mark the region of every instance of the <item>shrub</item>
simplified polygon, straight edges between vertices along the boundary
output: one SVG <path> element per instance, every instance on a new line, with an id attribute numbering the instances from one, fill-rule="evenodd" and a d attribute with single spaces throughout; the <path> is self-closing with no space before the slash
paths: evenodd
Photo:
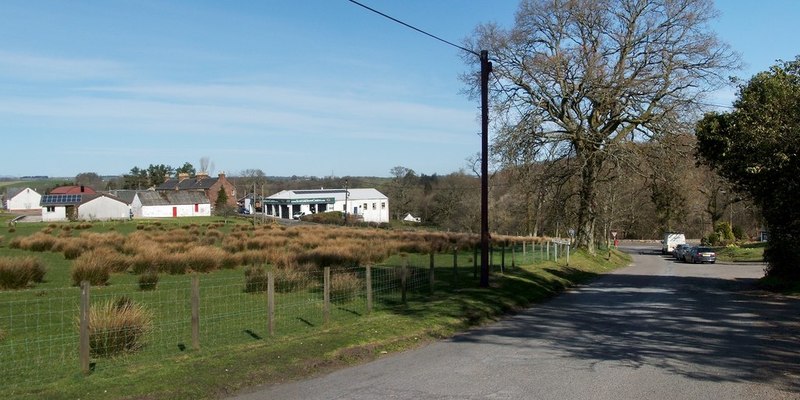
<path id="1" fill-rule="evenodd" d="M 244 269 L 245 281 L 245 286 L 244 291 L 249 293 L 266 291 L 268 282 L 267 274 L 264 268 L 260 266 L 250 266 Z"/>
<path id="2" fill-rule="evenodd" d="M 91 354 L 95 356 L 111 356 L 134 352 L 142 348 L 145 343 L 146 335 L 152 330 L 152 315 L 150 311 L 126 297 L 122 297 L 114 301 L 110 300 L 91 307 L 89 313 L 89 340 Z"/>
<path id="3" fill-rule="evenodd" d="M 747 239 L 747 237 L 742 226 L 738 225 L 736 225 L 732 227 L 732 232 L 736 240 L 740 240 Z"/>
<path id="4" fill-rule="evenodd" d="M 354 273 L 338 273 L 331 275 L 330 290 L 331 301 L 341 303 L 353 300 L 361 290 L 364 285 L 362 280 Z"/>
<path id="5" fill-rule="evenodd" d="M 715 228 L 715 232 L 718 236 L 719 244 L 726 244 L 731 242 L 735 240 L 735 238 L 730 222 L 723 221 L 716 224 Z"/>
<path id="6" fill-rule="evenodd" d="M 719 236 L 716 232 L 712 232 L 701 240 L 701 244 L 706 245 L 712 246 L 716 246 L 720 241 Z"/>
<path id="7" fill-rule="evenodd" d="M 0 259 L 0 289 L 17 289 L 27 287 L 31 282 L 42 283 L 46 270 L 39 258 L 27 256 L 29 257 L 8 258 L 4 257 Z"/>
<path id="8" fill-rule="evenodd" d="M 140 275 L 138 281 L 139 286 L 140 290 L 155 290 L 159 280 L 159 276 L 157 272 L 153 270 L 148 270 Z"/>

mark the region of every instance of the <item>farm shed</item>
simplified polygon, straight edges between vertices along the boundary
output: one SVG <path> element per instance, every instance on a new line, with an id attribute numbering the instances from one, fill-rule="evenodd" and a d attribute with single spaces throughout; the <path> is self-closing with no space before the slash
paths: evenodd
<path id="1" fill-rule="evenodd" d="M 5 206 L 6 209 L 13 212 L 40 211 L 41 209 L 40 203 L 41 199 L 41 194 L 30 188 L 23 188 L 18 190 L 9 189 L 8 195 L 8 199 Z"/>
<path id="2" fill-rule="evenodd" d="M 163 218 L 176 217 L 207 216 L 211 216 L 211 204 L 209 200 L 202 191 L 183 191 L 147 191 L 139 192 L 134 196 L 131 206 L 134 217 L 141 218 Z"/>
<path id="3" fill-rule="evenodd" d="M 309 214 L 334 211 L 346 212 L 365 222 L 385 223 L 389 221 L 389 212 L 388 197 L 377 190 L 372 188 L 357 188 L 353 189 L 330 189 L 308 190 L 285 190 L 268 197 L 264 200 L 265 214 L 281 218 L 290 219 L 298 213 Z"/>

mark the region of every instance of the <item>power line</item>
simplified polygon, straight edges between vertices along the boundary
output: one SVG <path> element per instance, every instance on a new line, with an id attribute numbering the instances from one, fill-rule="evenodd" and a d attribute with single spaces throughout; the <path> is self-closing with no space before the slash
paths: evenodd
<path id="1" fill-rule="evenodd" d="M 364 8 L 370 11 L 416 31 L 432 38 L 456 48 L 475 55 L 480 57 L 480 54 L 474 51 L 453 43 L 437 36 L 415 27 L 398 19 L 381 12 L 354 0 L 347 0 L 352 3 Z"/>

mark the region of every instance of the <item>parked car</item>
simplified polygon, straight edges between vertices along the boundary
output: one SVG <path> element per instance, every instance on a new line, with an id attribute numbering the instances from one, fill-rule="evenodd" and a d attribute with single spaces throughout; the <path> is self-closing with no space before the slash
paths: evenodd
<path id="1" fill-rule="evenodd" d="M 682 261 L 684 260 L 684 255 L 692 246 L 688 244 L 680 244 L 676 245 L 672 253 L 673 257 L 677 260 Z"/>
<path id="2" fill-rule="evenodd" d="M 307 215 L 307 213 L 303 211 L 299 211 L 295 213 L 294 213 L 292 217 L 293 219 L 298 220 L 302 217 L 306 215 Z"/>
<path id="3" fill-rule="evenodd" d="M 708 262 L 713 264 L 716 260 L 716 254 L 712 249 L 708 247 L 698 246 L 694 246 L 685 254 L 684 258 L 686 262 L 695 263 L 703 263 Z"/>

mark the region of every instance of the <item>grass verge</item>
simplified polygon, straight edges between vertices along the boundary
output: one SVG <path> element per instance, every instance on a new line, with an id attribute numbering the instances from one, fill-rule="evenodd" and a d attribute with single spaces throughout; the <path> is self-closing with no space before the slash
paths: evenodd
<path id="1" fill-rule="evenodd" d="M 763 254 L 766 243 L 751 243 L 740 246 L 723 247 L 715 249 L 718 261 L 733 262 L 763 262 Z"/>

